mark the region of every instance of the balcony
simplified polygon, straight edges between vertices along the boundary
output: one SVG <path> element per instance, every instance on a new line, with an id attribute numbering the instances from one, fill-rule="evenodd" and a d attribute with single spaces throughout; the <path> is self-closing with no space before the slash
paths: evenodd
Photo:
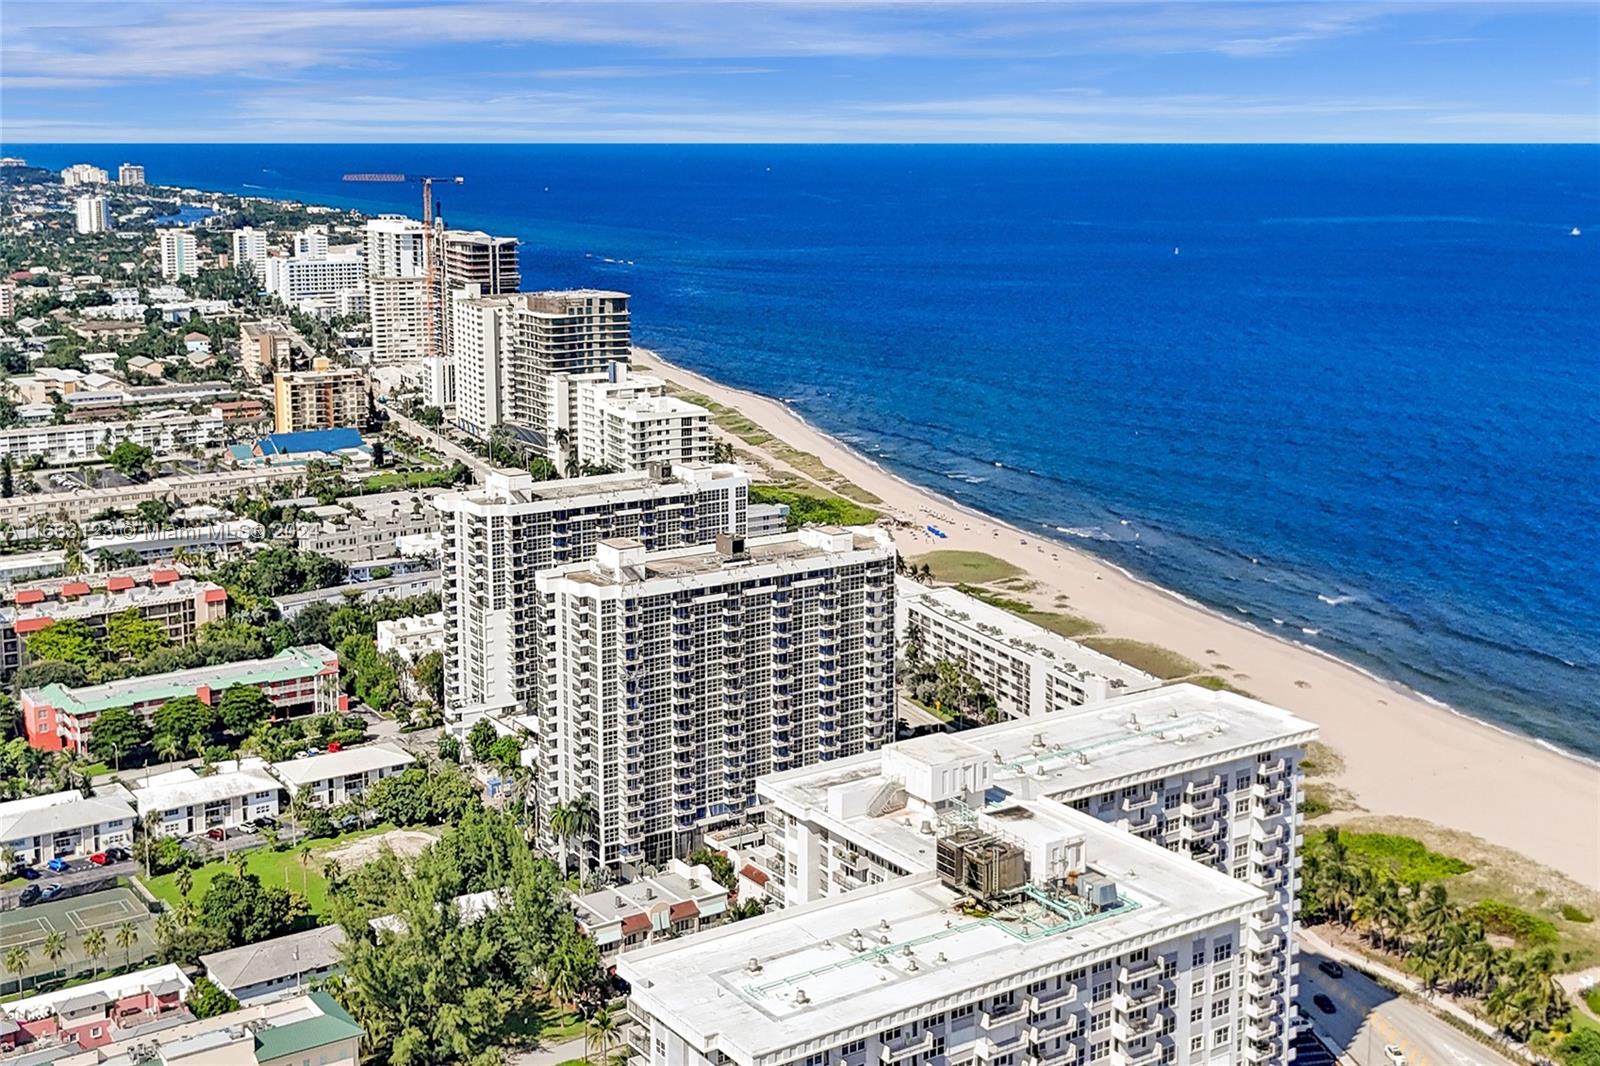
<path id="1" fill-rule="evenodd" d="M 1159 1060 L 1160 1054 L 1160 1048 L 1154 1045 L 1148 1047 L 1127 1049 L 1121 1055 L 1124 1066 L 1151 1066 Z"/>
<path id="2" fill-rule="evenodd" d="M 1158 798 L 1157 794 L 1152 792 L 1141 796 L 1132 796 L 1124 798 L 1121 804 L 1121 810 L 1126 813 L 1132 813 L 1155 807 Z"/>
<path id="3" fill-rule="evenodd" d="M 1161 964 L 1154 960 L 1147 959 L 1136 963 L 1130 963 L 1124 966 L 1119 976 L 1120 982 L 1125 985 L 1155 977 L 1161 971 Z"/>
<path id="4" fill-rule="evenodd" d="M 1022 1004 L 1013 1004 L 1008 1006 L 996 1008 L 982 1012 L 979 1018 L 979 1028 L 988 1031 L 1010 1025 L 1020 1020 L 1023 1015 Z"/>
<path id="5" fill-rule="evenodd" d="M 883 1063 L 899 1062 L 931 1050 L 933 1046 L 933 1032 L 925 1030 L 920 1037 L 904 1037 L 881 1044 L 879 1061 Z"/>

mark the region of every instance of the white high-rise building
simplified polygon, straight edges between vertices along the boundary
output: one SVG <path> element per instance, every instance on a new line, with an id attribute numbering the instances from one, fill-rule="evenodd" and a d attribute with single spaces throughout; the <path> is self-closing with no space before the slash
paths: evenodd
<path id="1" fill-rule="evenodd" d="M 666 395 L 664 380 L 651 376 L 630 374 L 627 363 L 613 362 L 602 373 L 553 376 L 552 435 L 565 428 L 566 448 L 551 440 L 549 455 L 559 463 L 618 471 L 635 470 L 659 463 L 698 463 L 710 461 L 713 450 L 710 413 L 706 408 Z"/>
<path id="2" fill-rule="evenodd" d="M 258 279 L 266 280 L 268 253 L 268 239 L 265 232 L 247 226 L 234 231 L 232 235 L 232 260 L 236 267 L 248 267 L 253 270 Z"/>
<path id="3" fill-rule="evenodd" d="M 370 261 L 367 281 L 373 346 L 372 362 L 376 365 L 390 365 L 413 362 L 427 355 L 428 304 L 426 278 L 419 276 L 414 277 L 398 276 L 375 277 L 370 275 Z"/>
<path id="4" fill-rule="evenodd" d="M 366 257 L 368 276 L 374 278 L 407 277 L 423 277 L 425 273 L 424 245 L 425 231 L 422 222 L 402 216 L 386 214 L 367 221 L 363 231 L 363 249 Z"/>
<path id="5" fill-rule="evenodd" d="M 118 184 L 124 187 L 142 186 L 146 184 L 145 169 L 143 165 L 128 163 L 124 162 L 120 166 L 118 172 Z"/>
<path id="6" fill-rule="evenodd" d="M 192 232 L 180 229 L 165 229 L 158 231 L 162 276 L 169 279 L 180 279 L 198 274 L 197 242 Z"/>
<path id="7" fill-rule="evenodd" d="M 78 197 L 75 202 L 75 231 L 80 234 L 102 233 L 108 230 L 109 226 L 106 199 L 101 196 L 86 195 Z"/>
<path id="8" fill-rule="evenodd" d="M 445 618 L 446 705 L 453 713 L 480 706 L 536 710 L 543 659 L 542 637 L 533 620 L 539 596 L 533 578 L 540 570 L 593 558 L 599 540 L 620 536 L 632 537 L 655 549 L 712 543 L 719 534 L 744 534 L 750 478 L 736 466 L 707 467 L 540 482 L 527 475 L 491 473 L 482 486 L 439 495 L 431 502 L 442 513 L 442 608 Z"/>
<path id="9" fill-rule="evenodd" d="M 1233 986 L 1244 1001 L 1231 1014 L 1240 1052 L 1233 1061 L 1268 1064 L 1288 1061 L 1295 969 L 1292 930 L 1300 860 L 1298 764 L 1317 727 L 1278 708 L 1234 694 L 1182 684 L 955 734 L 936 734 L 901 742 L 875 753 L 820 769 L 773 774 L 756 782 L 769 827 L 768 841 L 741 858 L 761 871 L 769 900 L 790 907 L 853 894 L 878 882 L 934 870 L 945 836 L 967 825 L 1005 841 L 1026 841 L 1031 822 L 1068 808 L 1167 851 L 1196 868 L 1208 868 L 1265 893 L 1266 905 L 1246 923 L 1233 943 L 1238 958 Z M 1025 818 L 1006 813 L 1020 803 L 1030 812 Z"/>
<path id="10" fill-rule="evenodd" d="M 329 237 L 325 226 L 311 226 L 295 234 L 293 241 L 293 255 L 297 257 L 312 258 L 326 258 L 329 254 Z"/>
<path id="11" fill-rule="evenodd" d="M 592 560 L 539 572 L 533 624 L 549 642 L 536 678 L 544 692 L 532 733 L 536 801 L 541 810 L 587 800 L 595 813 L 595 830 L 577 844 L 587 866 L 661 861 L 688 853 L 709 829 L 750 818 L 760 774 L 840 759 L 878 748 L 894 735 L 893 579 L 896 553 L 885 535 L 827 527 L 806 527 L 795 533 L 751 540 L 723 534 L 715 544 L 652 552 L 636 539 L 602 540 Z"/>
<path id="12" fill-rule="evenodd" d="M 109 176 L 107 170 L 88 164 L 81 163 L 69 166 L 61 171 L 63 183 L 66 188 L 71 188 L 83 185 L 103 185 L 109 183 Z"/>
<path id="13" fill-rule="evenodd" d="M 303 300 L 331 297 L 344 293 L 361 290 L 365 283 L 365 263 L 360 255 L 271 257 L 266 262 L 265 288 L 286 303 L 297 303 Z"/>
<path id="14" fill-rule="evenodd" d="M 478 285 L 471 285 L 451 293 L 450 331 L 451 337 L 449 361 L 452 368 L 456 414 L 455 425 L 478 439 L 486 439 L 494 428 L 511 419 L 506 406 L 509 397 L 502 384 L 513 356 L 515 296 L 480 296 Z"/>
<path id="15" fill-rule="evenodd" d="M 618 972 L 629 984 L 631 1061 L 657 1066 L 819 1066 L 999 1064 L 1014 1066 L 1158 1066 L 1231 1066 L 1250 1059 L 1239 1052 L 1285 1022 L 1248 991 L 1248 943 L 1269 899 L 1261 889 L 1199 866 L 1059 804 L 1010 799 L 982 807 L 984 796 L 963 791 L 950 815 L 913 834 L 928 857 L 915 872 L 849 893 L 619 954 Z"/>

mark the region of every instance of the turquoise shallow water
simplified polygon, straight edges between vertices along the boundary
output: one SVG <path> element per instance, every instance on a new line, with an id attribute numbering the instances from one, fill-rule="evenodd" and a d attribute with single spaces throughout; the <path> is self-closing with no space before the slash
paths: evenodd
<path id="1" fill-rule="evenodd" d="M 1588 755 L 1600 755 L 1600 148 L 1587 147 L 900 147 L 158 146 L 7 146 L 40 163 L 143 161 L 154 181 L 415 212 L 409 187 L 341 184 L 345 171 L 462 173 L 468 182 L 443 192 L 447 219 L 523 236 L 526 286 L 605 285 L 633 292 L 637 340 L 690 367 L 780 399 L 902 475 L 1042 534 L 1072 542 L 1249 623 L 1331 652 L 1471 713 Z"/>

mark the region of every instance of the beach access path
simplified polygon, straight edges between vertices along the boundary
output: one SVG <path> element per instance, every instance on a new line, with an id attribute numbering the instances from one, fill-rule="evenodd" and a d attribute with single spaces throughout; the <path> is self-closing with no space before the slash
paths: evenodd
<path id="1" fill-rule="evenodd" d="M 1586 885 L 1600 887 L 1600 766 L 1562 755 L 1527 739 L 1455 713 L 1321 653 L 1240 624 L 1132 576 L 1084 552 L 995 521 L 901 479 L 813 427 L 780 402 L 722 385 L 641 350 L 635 356 L 653 373 L 740 412 L 787 445 L 811 453 L 838 474 L 884 500 L 876 507 L 912 523 L 894 534 L 902 555 L 913 556 L 937 549 L 984 552 L 1020 567 L 1048 593 L 1068 596 L 1066 609 L 1100 624 L 1105 634 L 1157 644 L 1201 663 L 1225 662 L 1245 677 L 1237 682 L 1256 696 L 1319 723 L 1323 739 L 1345 762 L 1331 782 L 1372 813 L 1417 818 L 1476 836 L 1529 857 Z M 947 537 L 936 540 L 924 527 L 935 524 Z"/>

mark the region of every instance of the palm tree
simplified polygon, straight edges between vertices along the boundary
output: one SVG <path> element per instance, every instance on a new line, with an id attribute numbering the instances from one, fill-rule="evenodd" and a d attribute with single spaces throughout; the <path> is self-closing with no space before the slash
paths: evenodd
<path id="1" fill-rule="evenodd" d="M 87 931 L 82 940 L 82 950 L 86 959 L 94 970 L 98 970 L 100 961 L 107 954 L 107 941 L 104 931 L 98 928 Z"/>
<path id="2" fill-rule="evenodd" d="M 183 897 L 187 898 L 193 887 L 193 872 L 186 867 L 179 870 L 175 876 L 176 886 Z"/>
<path id="3" fill-rule="evenodd" d="M 163 913 L 157 917 L 153 929 L 156 939 L 164 951 L 170 947 L 175 939 L 178 931 L 178 922 L 171 913 Z"/>
<path id="4" fill-rule="evenodd" d="M 28 967 L 30 960 L 29 953 L 26 947 L 19 945 L 10 949 L 6 954 L 4 960 L 4 967 L 13 975 L 16 982 L 18 991 L 22 991 L 22 976 Z"/>
<path id="5" fill-rule="evenodd" d="M 308 875 L 314 852 L 309 844 L 304 844 L 298 851 L 298 860 L 302 870 L 302 896 L 309 897 L 308 880 Z"/>
<path id="6" fill-rule="evenodd" d="M 126 920 L 118 926 L 115 935 L 115 945 L 125 951 L 125 965 L 131 969 L 131 948 L 137 944 L 139 936 L 137 926 L 130 920 Z"/>
<path id="7" fill-rule="evenodd" d="M 588 1058 L 588 1044 L 591 1040 L 598 1044 L 600 1063 L 604 1066 L 609 1063 L 609 1050 L 620 1027 L 620 1021 L 615 1012 L 608 1007 L 602 1005 L 588 1021 L 585 1026 L 586 1044 L 586 1058 Z"/>
<path id="8" fill-rule="evenodd" d="M 158 756 L 165 761 L 172 761 L 177 758 L 181 750 L 181 746 L 175 737 L 169 733 L 160 733 L 153 739 L 153 749 Z"/>
<path id="9" fill-rule="evenodd" d="M 50 965 L 53 973 L 58 962 L 67 952 L 66 936 L 62 931 L 53 929 L 45 938 L 41 946 L 41 953 Z"/>

